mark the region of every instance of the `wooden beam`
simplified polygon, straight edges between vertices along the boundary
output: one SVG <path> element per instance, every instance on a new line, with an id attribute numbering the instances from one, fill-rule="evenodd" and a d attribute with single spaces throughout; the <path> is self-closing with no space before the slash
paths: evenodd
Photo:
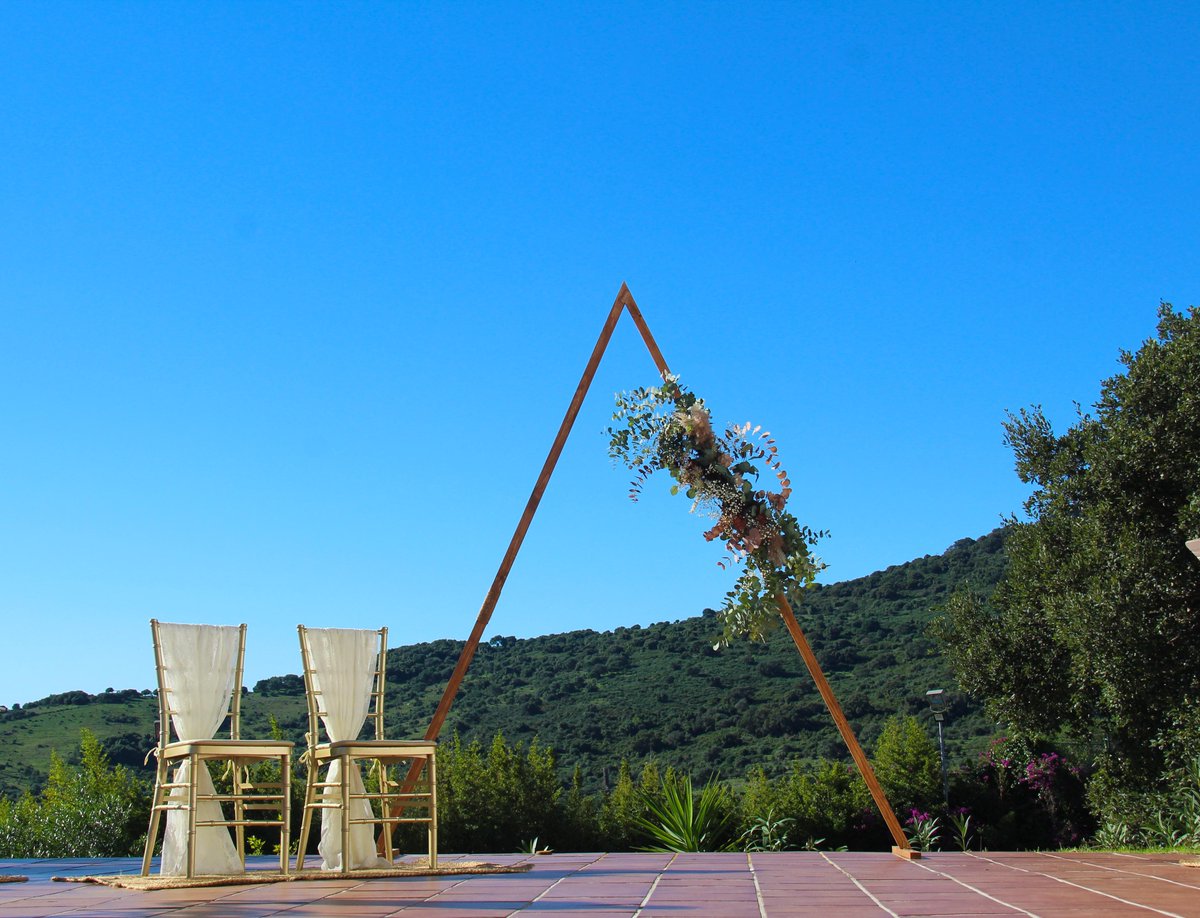
<path id="1" fill-rule="evenodd" d="M 625 305 L 651 355 L 660 373 L 664 378 L 669 375 L 670 371 L 668 366 L 640 311 L 627 288 L 623 284 L 622 291 L 625 295 Z"/>
<path id="2" fill-rule="evenodd" d="M 620 315 L 627 301 L 632 302 L 627 286 L 623 283 L 606 320 L 516 528 L 479 612 L 474 626 L 460 656 L 425 735 L 426 741 L 437 738 L 491 616 L 563 449 Z"/>
<path id="3" fill-rule="evenodd" d="M 629 307 L 648 345 L 661 372 L 665 372 L 665 364 L 639 312 L 626 284 L 623 282 L 607 317 L 519 521 L 479 612 L 474 626 L 460 655 L 425 734 L 426 741 L 436 740 L 457 694 L 496 606 L 508 576 L 545 491 L 622 311 Z M 414 763 L 404 781 L 407 791 L 415 781 L 419 771 L 419 763 Z M 382 832 L 377 842 L 377 849 L 382 856 L 387 840 Z"/>
<path id="4" fill-rule="evenodd" d="M 823 699 L 889 830 L 895 843 L 893 853 L 906 858 L 919 858 L 920 854 L 912 849 L 880 784 L 867 757 L 858 742 L 795 616 L 791 606 L 785 596 L 780 594 L 775 597 L 783 620 Z"/>

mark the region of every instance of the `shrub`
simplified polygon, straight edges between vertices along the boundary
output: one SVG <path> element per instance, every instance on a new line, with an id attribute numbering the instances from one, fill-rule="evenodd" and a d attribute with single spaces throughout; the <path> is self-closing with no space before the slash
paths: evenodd
<path id="1" fill-rule="evenodd" d="M 981 754 L 976 768 L 956 773 L 951 798 L 967 806 L 978 820 L 976 829 L 980 842 L 987 847 L 1003 849 L 1036 848 L 1053 848 L 1080 844 L 1092 831 L 1094 822 L 1085 805 L 1085 785 L 1082 770 L 1069 763 L 1062 753 L 1044 744 L 1028 745 L 1015 739 L 1000 736 Z"/>
<path id="2" fill-rule="evenodd" d="M 552 829 L 560 824 L 559 800 L 563 790 L 556 774 L 552 751 L 533 740 L 527 749 L 520 744 L 510 746 L 500 734 L 496 735 L 486 754 L 478 742 L 464 744 L 456 734 L 451 742 L 440 747 L 438 758 L 439 800 L 439 848 L 448 852 L 515 851 L 524 840 L 536 837 L 553 846 Z M 405 835 L 406 844 L 417 850 L 421 844 Z"/>
<path id="3" fill-rule="evenodd" d="M 81 764 L 72 770 L 57 754 L 52 754 L 52 763 L 45 787 L 38 798 L 28 793 L 16 802 L 0 801 L 0 856 L 53 858 L 72 857 L 118 857 L 139 854 L 142 848 L 149 814 L 149 797 L 146 787 L 122 766 L 112 766 L 95 735 L 86 729 L 81 731 Z"/>
<path id="4" fill-rule="evenodd" d="M 887 719 L 876 745 L 873 765 L 877 777 L 891 804 L 898 812 L 907 813 L 914 809 L 927 810 L 935 808 L 941 801 L 940 759 L 936 745 L 915 716 L 893 715 Z"/>

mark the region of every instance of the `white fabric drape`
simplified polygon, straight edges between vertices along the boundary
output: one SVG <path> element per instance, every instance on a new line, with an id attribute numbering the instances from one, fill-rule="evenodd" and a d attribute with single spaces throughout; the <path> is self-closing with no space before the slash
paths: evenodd
<path id="1" fill-rule="evenodd" d="M 374 683 L 379 644 L 378 632 L 355 629 L 307 629 L 307 639 L 315 693 L 318 697 L 318 706 L 324 713 L 322 720 L 329 739 L 336 742 L 357 739 L 367 716 Z M 319 848 L 325 870 L 342 870 L 341 810 L 322 808 L 321 838 Z M 373 826 L 369 823 L 351 825 L 349 868 L 354 869 L 388 866 L 388 862 L 377 855 Z M 372 815 L 369 800 L 351 800 L 350 817 L 354 819 L 370 819 Z M 351 794 L 366 793 L 358 763 L 351 763 L 349 785 Z M 341 775 L 341 762 L 335 759 L 330 765 L 327 781 L 338 782 Z M 327 788 L 324 795 L 336 799 L 338 795 L 336 788 Z"/>
<path id="2" fill-rule="evenodd" d="M 163 677 L 173 712 L 171 719 L 176 738 L 182 741 L 212 740 L 228 711 L 235 680 L 240 637 L 239 627 L 158 623 L 158 633 L 163 665 Z M 243 867 L 228 829 L 220 826 L 198 827 L 195 840 L 195 869 L 197 874 L 241 874 Z M 185 810 L 168 810 L 161 865 L 162 875 L 185 875 L 187 867 L 188 816 Z M 197 805 L 197 822 L 224 819 L 219 802 L 206 801 Z M 207 765 L 198 769 L 197 794 L 215 793 Z M 190 780 L 190 762 L 184 761 L 176 770 L 174 782 Z M 169 797 L 173 801 L 187 801 L 184 788 L 175 788 Z"/>

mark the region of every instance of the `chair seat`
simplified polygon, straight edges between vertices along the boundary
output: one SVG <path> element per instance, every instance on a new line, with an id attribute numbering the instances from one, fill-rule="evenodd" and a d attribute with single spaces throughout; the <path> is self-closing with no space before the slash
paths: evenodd
<path id="1" fill-rule="evenodd" d="M 402 758 L 431 756 L 436 753 L 437 743 L 428 741 L 358 740 L 351 741 L 336 741 L 317 745 L 312 751 L 318 762 L 346 755 L 356 758 Z"/>
<path id="2" fill-rule="evenodd" d="M 161 753 L 164 758 L 169 759 L 181 758 L 195 754 L 205 758 L 274 758 L 293 752 L 295 743 L 288 741 L 233 740 L 227 739 L 208 739 L 178 741 L 167 744 Z"/>

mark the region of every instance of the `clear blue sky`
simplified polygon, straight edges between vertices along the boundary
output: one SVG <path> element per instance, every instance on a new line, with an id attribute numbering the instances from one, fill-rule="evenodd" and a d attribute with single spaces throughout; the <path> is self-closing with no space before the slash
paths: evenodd
<path id="1" fill-rule="evenodd" d="M 1061 426 L 1117 367 L 1117 353 L 1152 334 L 1158 300 L 1200 302 L 1199 7 L 1194 4 L 326 4 L 0 3 L 0 475 L 0 613 L 4 617 L 0 703 L 76 688 L 149 687 L 154 680 L 147 619 L 250 623 L 246 681 L 299 669 L 294 625 L 391 626 L 393 644 L 467 635 L 606 312 L 625 279 L 674 367 L 723 420 L 760 422 L 776 433 L 797 489 L 792 508 L 805 523 L 833 532 L 821 549 L 829 581 L 852 578 L 989 531 L 1025 497 L 1002 439 L 1003 412 L 1040 401 Z M 627 318 L 623 319 L 488 633 L 527 635 L 682 618 L 719 603 L 729 580 L 682 499 L 625 500 L 627 473 L 610 467 L 602 434 L 616 390 L 654 382 L 654 369 Z"/>

